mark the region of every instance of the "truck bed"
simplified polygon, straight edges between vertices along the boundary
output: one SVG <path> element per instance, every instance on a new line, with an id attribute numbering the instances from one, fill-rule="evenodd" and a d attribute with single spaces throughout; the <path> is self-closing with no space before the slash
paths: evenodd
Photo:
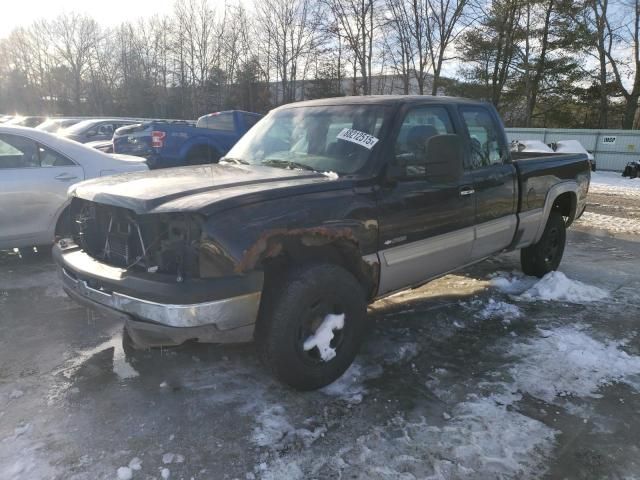
<path id="1" fill-rule="evenodd" d="M 590 166 L 586 154 L 566 154 L 522 152 L 511 152 L 513 162 L 518 173 L 519 188 L 518 211 L 523 212 L 543 207 L 549 187 L 563 181 L 580 181 L 582 176 L 587 176 L 587 186 L 590 175 Z"/>

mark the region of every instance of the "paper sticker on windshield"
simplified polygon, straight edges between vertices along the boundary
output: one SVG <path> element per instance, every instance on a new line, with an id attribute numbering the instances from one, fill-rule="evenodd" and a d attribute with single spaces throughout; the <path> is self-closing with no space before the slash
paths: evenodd
<path id="1" fill-rule="evenodd" d="M 342 140 L 354 143 L 364 147 L 370 150 L 375 146 L 379 139 L 369 134 L 354 129 L 344 128 L 337 136 L 336 138 Z"/>

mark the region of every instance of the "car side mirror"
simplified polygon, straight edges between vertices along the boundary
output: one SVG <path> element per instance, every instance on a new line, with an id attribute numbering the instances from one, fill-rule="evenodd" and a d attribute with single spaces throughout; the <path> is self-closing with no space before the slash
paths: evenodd
<path id="1" fill-rule="evenodd" d="M 97 134 L 96 130 L 90 130 L 87 132 L 87 136 L 90 137 L 92 137 L 96 135 Z"/>
<path id="2" fill-rule="evenodd" d="M 429 180 L 444 183 L 454 182 L 458 180 L 463 176 L 464 170 L 464 152 L 463 143 L 458 134 L 444 134 L 430 137 L 426 142 L 426 175 Z"/>

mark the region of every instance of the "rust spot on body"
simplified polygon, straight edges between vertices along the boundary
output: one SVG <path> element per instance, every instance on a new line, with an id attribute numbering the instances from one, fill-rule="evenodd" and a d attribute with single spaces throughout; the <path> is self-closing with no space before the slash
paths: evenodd
<path id="1" fill-rule="evenodd" d="M 336 240 L 347 240 L 357 244 L 356 238 L 351 228 L 345 227 L 331 228 L 333 227 L 313 227 L 309 228 L 285 229 L 284 228 L 271 230 L 262 233 L 258 239 L 249 249 L 245 251 L 241 260 L 236 267 L 237 274 L 249 271 L 257 265 L 260 260 L 267 258 L 272 258 L 277 256 L 283 251 L 283 242 L 288 239 L 298 238 L 302 244 L 306 246 L 320 246 L 328 244 Z"/>

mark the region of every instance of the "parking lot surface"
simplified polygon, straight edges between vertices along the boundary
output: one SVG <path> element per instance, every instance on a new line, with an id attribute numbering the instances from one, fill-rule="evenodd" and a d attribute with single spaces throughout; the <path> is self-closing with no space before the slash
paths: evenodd
<path id="1" fill-rule="evenodd" d="M 0 262 L 0 479 L 234 479 L 348 478 L 352 479 L 637 478 L 640 474 L 640 315 L 640 235 L 635 233 L 640 215 L 631 195 L 594 188 L 588 216 L 571 229 L 561 271 L 541 282 L 519 274 L 518 253 L 505 254 L 426 285 L 377 302 L 370 309 L 371 329 L 361 356 L 339 381 L 318 392 L 298 393 L 278 384 L 259 363 L 251 345 L 227 346 L 193 345 L 131 353 L 122 349 L 122 324 L 74 304 L 61 290 L 53 264 L 46 253 L 27 259 L 6 252 Z"/>

